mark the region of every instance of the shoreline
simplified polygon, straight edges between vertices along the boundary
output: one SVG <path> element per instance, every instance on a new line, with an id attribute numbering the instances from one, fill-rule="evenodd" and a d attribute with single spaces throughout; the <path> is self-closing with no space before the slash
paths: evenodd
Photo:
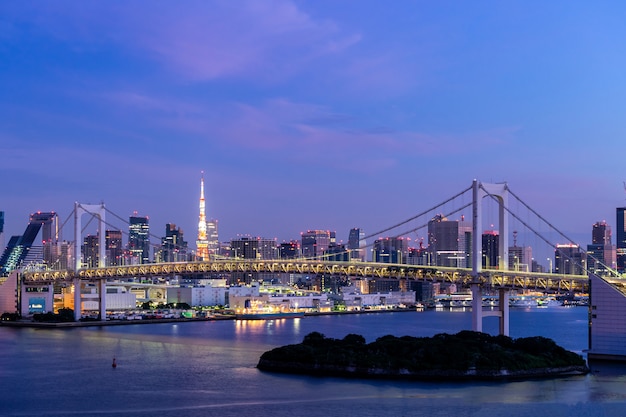
<path id="1" fill-rule="evenodd" d="M 230 315 L 220 315 L 208 317 L 186 318 L 149 319 L 133 320 L 82 321 L 74 322 L 49 322 L 19 321 L 0 321 L 0 327 L 29 328 L 44 328 L 48 329 L 63 328 L 85 327 L 96 326 L 94 327 L 128 325 L 141 325 L 165 323 L 179 323 L 205 321 L 237 320 L 237 316 L 228 314 Z M 386 309 L 384 310 L 368 310 L 336 312 L 305 312 L 303 316 L 343 315 L 364 314 L 374 314 L 400 312 L 415 312 L 415 309 Z M 254 320 L 290 320 L 295 318 L 271 318 L 269 319 L 251 319 Z"/>

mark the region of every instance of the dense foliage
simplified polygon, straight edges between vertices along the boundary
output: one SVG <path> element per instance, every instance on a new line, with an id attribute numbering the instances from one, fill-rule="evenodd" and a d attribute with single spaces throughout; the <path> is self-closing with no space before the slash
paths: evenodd
<path id="1" fill-rule="evenodd" d="M 316 332 L 306 335 L 301 344 L 280 347 L 264 353 L 259 363 L 259 369 L 281 368 L 279 366 L 268 366 L 268 364 L 298 364 L 304 369 L 331 369 L 370 370 L 375 369 L 402 374 L 447 370 L 465 372 L 478 371 L 489 372 L 505 370 L 509 372 L 548 368 L 559 368 L 575 366 L 585 367 L 585 361 L 580 355 L 566 350 L 550 339 L 543 337 L 532 337 L 513 339 L 506 336 L 493 336 L 484 333 L 469 331 L 462 331 L 456 334 L 439 334 L 432 337 L 384 336 L 368 344 L 361 335 L 350 334 L 342 339 L 326 338 L 323 334 Z"/>
<path id="2" fill-rule="evenodd" d="M 54 323 L 65 322 L 71 322 L 75 321 L 74 314 L 74 310 L 67 308 L 60 308 L 57 314 L 52 312 L 42 313 L 35 313 L 33 316 L 33 320 L 37 322 L 50 322 Z"/>

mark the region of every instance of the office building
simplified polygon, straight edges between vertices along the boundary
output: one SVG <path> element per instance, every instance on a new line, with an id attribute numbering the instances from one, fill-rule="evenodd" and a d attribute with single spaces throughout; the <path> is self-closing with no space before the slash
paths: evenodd
<path id="1" fill-rule="evenodd" d="M 348 244 L 348 248 L 350 252 L 350 260 L 356 260 L 365 261 L 367 256 L 366 249 L 365 233 L 362 229 L 358 228 L 352 228 L 349 232 Z"/>
<path id="2" fill-rule="evenodd" d="M 207 246 L 209 255 L 214 254 L 218 254 L 220 245 L 219 244 L 218 221 L 214 219 L 207 221 Z"/>
<path id="3" fill-rule="evenodd" d="M 84 237 L 82 248 L 82 263 L 83 267 L 89 268 L 93 268 L 99 266 L 99 237 L 96 233 L 96 235 L 88 235 Z"/>
<path id="4" fill-rule="evenodd" d="M 497 269 L 499 265 L 499 235 L 498 231 L 493 230 L 489 230 L 482 233 L 482 267 L 489 269 Z"/>
<path id="5" fill-rule="evenodd" d="M 586 258 L 586 254 L 580 250 L 580 246 L 573 244 L 557 244 L 555 251 L 555 258 L 554 273 L 568 275 L 587 275 Z"/>
<path id="6" fill-rule="evenodd" d="M 268 239 L 257 237 L 242 237 L 240 238 L 231 240 L 230 245 L 231 251 L 230 256 L 235 258 L 250 259 L 279 259 L 279 250 L 275 239 Z"/>
<path id="7" fill-rule="evenodd" d="M 472 226 L 470 222 L 466 222 L 463 216 L 460 221 L 452 221 L 441 215 L 437 215 L 428 222 L 428 254 L 429 258 L 427 264 L 441 266 L 454 267 L 471 268 L 471 246 Z"/>
<path id="8" fill-rule="evenodd" d="M 616 208 L 616 267 L 619 272 L 626 272 L 626 207 Z"/>
<path id="9" fill-rule="evenodd" d="M 592 228 L 592 243 L 587 246 L 587 265 L 589 271 L 599 275 L 603 275 L 607 271 L 615 268 L 616 264 L 615 260 L 616 256 L 616 247 L 612 244 L 611 227 L 604 221 L 600 222 L 596 222 Z"/>
<path id="10" fill-rule="evenodd" d="M 12 236 L 9 240 L 8 244 L 0 257 L 0 275 L 4 275 L 23 265 L 45 263 L 52 267 L 56 267 L 59 260 L 59 251 L 58 246 L 60 235 L 58 221 L 58 215 L 54 212 L 38 212 L 30 215 L 28 224 L 23 235 Z M 41 230 L 41 245 L 35 245 L 37 236 Z"/>
<path id="11" fill-rule="evenodd" d="M 183 230 L 174 224 L 166 224 L 165 231 L 165 235 L 161 240 L 161 245 L 158 258 L 163 262 L 179 262 L 187 260 L 187 252 L 188 246 L 184 239 Z"/>
<path id="12" fill-rule="evenodd" d="M 149 221 L 148 217 L 142 217 L 134 215 L 129 217 L 129 238 L 128 242 L 129 264 L 145 264 L 150 262 L 150 251 L 149 228 Z"/>
<path id="13" fill-rule="evenodd" d="M 335 233 L 327 230 L 310 230 L 301 234 L 301 244 L 302 256 L 306 258 L 315 259 L 321 258 L 324 253 L 328 248 L 330 244 L 335 242 Z"/>
<path id="14" fill-rule="evenodd" d="M 279 253 L 280 259 L 294 259 L 300 257 L 300 250 L 298 241 L 293 240 L 289 242 L 284 242 L 279 245 Z"/>
<path id="15" fill-rule="evenodd" d="M 124 262 L 124 250 L 122 240 L 122 234 L 121 230 L 106 230 L 105 233 L 106 259 L 105 265 L 109 266 L 113 266 L 122 265 Z"/>
<path id="16" fill-rule="evenodd" d="M 4 251 L 4 211 L 0 211 L 0 250 Z"/>
<path id="17" fill-rule="evenodd" d="M 345 245 L 331 244 L 325 252 L 324 255 L 324 259 L 329 261 L 338 262 L 348 262 L 350 259 L 350 252 Z"/>
<path id="18" fill-rule="evenodd" d="M 375 240 L 373 248 L 373 262 L 392 263 L 406 263 L 408 258 L 408 240 L 401 237 L 389 237 Z"/>

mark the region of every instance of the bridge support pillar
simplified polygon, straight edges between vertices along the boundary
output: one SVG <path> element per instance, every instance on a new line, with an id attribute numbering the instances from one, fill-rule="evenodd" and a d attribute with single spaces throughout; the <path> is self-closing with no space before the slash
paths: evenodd
<path id="1" fill-rule="evenodd" d="M 502 335 L 509 336 L 509 289 L 500 288 L 499 291 L 499 334 Z"/>
<path id="2" fill-rule="evenodd" d="M 482 289 L 479 283 L 471 283 L 470 286 L 472 294 L 472 330 L 478 332 L 482 332 L 482 321 L 483 317 L 482 302 Z"/>
<path id="3" fill-rule="evenodd" d="M 99 282 L 99 294 L 100 320 L 102 321 L 106 321 L 106 279 L 101 279 Z"/>
<path id="4" fill-rule="evenodd" d="M 74 288 L 74 317 L 75 321 L 79 321 L 81 317 L 81 282 L 80 278 L 74 278 L 73 282 Z"/>

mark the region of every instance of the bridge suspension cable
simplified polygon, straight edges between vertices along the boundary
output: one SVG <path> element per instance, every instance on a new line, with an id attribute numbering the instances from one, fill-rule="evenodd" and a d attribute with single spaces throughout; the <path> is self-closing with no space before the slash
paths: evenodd
<path id="1" fill-rule="evenodd" d="M 129 226 L 130 224 L 128 221 L 112 211 L 105 207 L 105 211 L 124 223 L 125 225 Z M 150 232 L 149 231 L 148 236 L 156 239 L 160 242 L 162 238 Z M 160 246 L 160 244 L 158 243 L 154 243 L 150 242 L 150 245 L 155 248 Z M 119 229 L 125 236 L 130 236 L 130 234 L 126 231 Z M 177 249 L 181 248 L 183 247 L 177 244 L 173 246 Z"/>
<path id="2" fill-rule="evenodd" d="M 588 256 L 590 256 L 597 262 L 601 264 L 608 271 L 616 276 L 620 275 L 611 268 L 603 264 L 597 259 L 591 255 L 573 240 L 568 237 L 533 209 L 516 195 L 507 185 L 506 188 L 509 193 L 519 202 L 553 230 L 570 243 L 578 246 L 580 250 Z M 505 205 L 504 210 L 517 220 L 529 230 L 551 247 L 556 249 L 556 244 L 550 241 L 507 207 Z M 490 193 L 483 187 L 481 186 L 488 196 L 497 202 L 497 197 Z M 577 263 L 586 273 L 593 272 L 588 270 L 587 266 L 580 263 Z M 563 256 L 570 260 L 574 261 L 573 258 L 562 252 Z"/>
<path id="3" fill-rule="evenodd" d="M 471 186 L 451 197 L 439 204 L 433 207 L 407 219 L 399 223 L 376 232 L 368 235 L 363 238 L 368 239 L 374 237 L 391 230 L 403 225 L 420 217 L 434 211 L 444 205 L 462 195 L 473 188 Z"/>

